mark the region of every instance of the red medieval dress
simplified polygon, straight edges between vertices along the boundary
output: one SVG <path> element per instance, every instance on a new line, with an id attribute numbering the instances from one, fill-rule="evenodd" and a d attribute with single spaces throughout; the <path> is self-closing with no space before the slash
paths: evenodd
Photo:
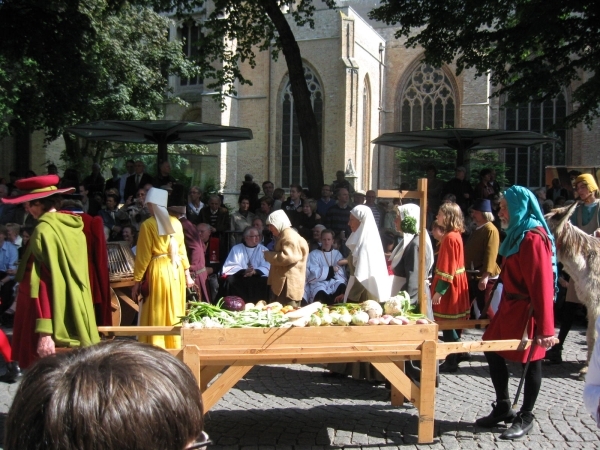
<path id="1" fill-rule="evenodd" d="M 25 262 L 26 266 L 23 278 L 19 282 L 17 294 L 17 307 L 15 313 L 12 344 L 12 353 L 13 359 L 17 361 L 22 369 L 28 368 L 34 361 L 38 359 L 37 350 L 39 334 L 35 333 L 37 319 L 52 319 L 51 305 L 49 293 L 51 290 L 51 278 L 46 267 L 42 265 L 42 272 L 40 276 L 39 293 L 37 298 L 31 298 L 31 273 L 34 260 L 34 256 L 32 254 L 29 259 Z"/>
<path id="2" fill-rule="evenodd" d="M 532 339 L 534 335 L 551 336 L 555 334 L 554 325 L 553 305 L 554 293 L 554 273 L 552 269 L 552 252 L 550 240 L 546 236 L 546 232 L 542 227 L 538 227 L 543 236 L 534 232 L 527 232 L 524 237 L 517 252 L 505 258 L 504 263 L 500 277 L 503 284 L 503 291 L 498 311 L 491 321 L 483 336 L 483 340 L 522 339 L 526 326 L 528 339 Z M 512 361 L 526 363 L 530 349 L 523 351 L 511 351 L 497 352 L 500 356 Z M 531 361 L 543 359 L 545 355 L 545 349 L 539 346 L 535 346 Z M 532 307 L 532 317 L 529 321 L 530 309 Z"/>
<path id="3" fill-rule="evenodd" d="M 96 317 L 97 325 L 112 326 L 111 292 L 110 287 L 108 263 L 108 253 L 103 221 L 101 217 L 97 216 L 92 216 L 86 213 L 77 213 L 83 219 L 83 229 L 86 239 L 88 254 L 88 260 L 90 284 Z"/>
<path id="4" fill-rule="evenodd" d="M 431 290 L 432 296 L 436 293 L 436 288 L 440 282 L 445 282 L 449 285 L 446 291 L 442 296 L 439 304 L 433 306 L 433 314 L 436 321 L 468 318 L 470 314 L 470 302 L 468 288 L 468 282 L 464 265 L 464 256 L 462 238 L 460 234 L 456 231 L 452 231 L 445 234 L 441 242 L 440 248 Z"/>

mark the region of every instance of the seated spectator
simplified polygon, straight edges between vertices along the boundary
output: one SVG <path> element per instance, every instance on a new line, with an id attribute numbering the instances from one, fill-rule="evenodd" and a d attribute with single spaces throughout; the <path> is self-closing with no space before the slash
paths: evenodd
<path id="1" fill-rule="evenodd" d="M 22 239 L 20 235 L 21 228 L 19 224 L 15 223 L 6 224 L 7 233 L 6 238 L 11 243 L 18 249 L 22 246 Z"/>
<path id="2" fill-rule="evenodd" d="M 208 223 L 199 223 L 196 227 L 205 249 L 205 263 L 207 276 L 206 287 L 212 303 L 216 303 L 219 286 L 218 279 L 218 274 L 221 272 L 222 262 L 224 258 L 221 257 L 221 251 L 222 247 L 218 238 L 211 236 L 212 228 Z"/>
<path id="3" fill-rule="evenodd" d="M 256 228 L 259 232 L 261 236 L 261 240 L 260 244 L 267 246 L 271 242 L 273 235 L 265 225 L 263 220 L 259 217 L 255 217 L 251 225 Z"/>
<path id="4" fill-rule="evenodd" d="M 298 233 L 308 241 L 311 239 L 312 233 L 312 229 L 321 221 L 321 217 L 316 213 L 317 206 L 317 202 L 313 199 L 309 199 L 304 202 L 302 208 L 302 212 L 297 215 L 297 227 Z"/>
<path id="5" fill-rule="evenodd" d="M 233 246 L 223 266 L 223 273 L 224 281 L 222 289 L 222 296 L 238 296 L 244 299 L 244 301 L 254 303 L 260 300 L 267 300 L 269 295 L 269 290 L 267 285 L 267 281 L 270 269 L 270 264 L 264 259 L 264 253 L 268 249 L 260 244 L 261 234 L 255 227 L 249 226 L 243 231 L 243 242 Z"/>
<path id="6" fill-rule="evenodd" d="M 272 211 L 276 211 L 277 210 L 282 209 L 283 197 L 284 199 L 285 192 L 282 188 L 278 188 L 273 191 L 273 195 L 274 203 L 273 201 Z"/>
<path id="7" fill-rule="evenodd" d="M 259 200 L 260 207 L 256 211 L 255 216 L 260 218 L 264 224 L 269 215 L 273 211 L 272 207 L 274 202 L 273 198 L 265 196 Z"/>
<path id="8" fill-rule="evenodd" d="M 135 248 L 136 244 L 137 237 L 136 235 L 136 231 L 134 227 L 130 225 L 125 225 L 122 229 L 122 235 L 123 241 L 127 242 L 129 246 L 131 249 Z"/>
<path id="9" fill-rule="evenodd" d="M 242 242 L 242 232 L 248 227 L 252 226 L 252 222 L 255 216 L 250 210 L 250 200 L 246 197 L 240 197 L 239 202 L 239 210 L 231 214 L 230 219 L 231 223 L 230 230 L 235 233 L 231 234 L 230 242 L 232 246 Z"/>
<path id="10" fill-rule="evenodd" d="M 324 304 L 333 304 L 335 299 L 345 292 L 347 280 L 343 266 L 345 262 L 341 253 L 337 250 L 333 249 L 334 235 L 334 231 L 325 229 L 321 233 L 321 248 L 310 252 L 307 265 L 304 299 L 308 304 L 318 301 Z"/>
<path id="11" fill-rule="evenodd" d="M 192 186 L 189 191 L 189 201 L 186 210 L 187 217 L 195 226 L 200 222 L 200 212 L 205 205 L 201 200 L 202 193 L 201 189 L 197 186 Z"/>
<path id="12" fill-rule="evenodd" d="M 316 224 L 312 229 L 311 237 L 308 241 L 310 253 L 314 250 L 321 248 L 321 232 L 327 228 L 321 224 Z"/>
<path id="13" fill-rule="evenodd" d="M 106 198 L 105 208 L 99 211 L 99 215 L 103 221 L 107 238 L 107 241 L 117 241 L 122 239 L 121 232 L 121 226 L 120 221 L 117 215 L 118 196 L 114 194 L 108 194 Z"/>
<path id="14" fill-rule="evenodd" d="M 150 449 L 173 450 L 196 449 L 208 444 L 208 436 L 203 431 L 203 408 L 200 390 L 192 373 L 185 364 L 162 349 L 128 340 L 124 341 L 111 341 L 42 359 L 35 364 L 24 377 L 9 411 L 5 426 L 6 432 L 4 446 L 6 450 L 77 450 L 86 448 L 130 450 Z"/>
<path id="15" fill-rule="evenodd" d="M 130 196 L 125 203 L 118 211 L 118 217 L 121 222 L 126 223 L 130 223 L 135 229 L 138 232 L 143 221 L 144 221 L 150 217 L 150 213 L 145 205 L 146 190 L 140 188 L 137 192 L 134 199 Z"/>
<path id="16" fill-rule="evenodd" d="M 33 227 L 23 227 L 22 229 L 21 227 L 21 232 L 22 244 L 18 251 L 19 260 L 20 260 L 30 238 L 33 232 Z"/>
<path id="17" fill-rule="evenodd" d="M 342 239 L 348 238 L 351 232 L 348 222 L 350 218 L 350 212 L 352 208 L 349 202 L 349 193 L 347 189 L 343 188 L 339 188 L 337 192 L 337 200 L 336 204 L 330 207 L 323 221 L 325 226 L 329 229 L 332 229 L 337 235 L 341 235 Z"/>
<path id="18" fill-rule="evenodd" d="M 14 298 L 14 290 L 15 282 L 14 278 L 18 264 L 18 252 L 17 247 L 7 240 L 8 231 L 6 226 L 0 224 L 0 314 L 7 310 L 12 305 Z"/>

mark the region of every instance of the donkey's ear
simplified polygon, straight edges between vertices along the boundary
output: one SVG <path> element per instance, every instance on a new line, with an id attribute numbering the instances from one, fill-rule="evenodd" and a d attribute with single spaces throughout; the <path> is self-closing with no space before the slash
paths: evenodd
<path id="1" fill-rule="evenodd" d="M 568 220 L 575 210 L 577 206 L 577 201 L 572 204 L 564 207 L 552 209 L 549 213 L 544 216 L 547 221 L 551 220 L 552 221 L 563 222 Z"/>

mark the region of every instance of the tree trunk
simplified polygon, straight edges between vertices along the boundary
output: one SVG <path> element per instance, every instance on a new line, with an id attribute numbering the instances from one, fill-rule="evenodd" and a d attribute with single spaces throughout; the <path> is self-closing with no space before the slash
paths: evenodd
<path id="1" fill-rule="evenodd" d="M 305 78 L 300 50 L 290 27 L 276 0 L 263 0 L 262 4 L 265 11 L 277 29 L 288 69 L 290 82 L 303 150 L 303 158 L 305 170 L 307 174 L 308 187 L 312 196 L 316 198 L 320 193 L 324 180 L 321 158 L 321 143 L 318 136 L 318 126 L 310 98 L 310 93 Z"/>

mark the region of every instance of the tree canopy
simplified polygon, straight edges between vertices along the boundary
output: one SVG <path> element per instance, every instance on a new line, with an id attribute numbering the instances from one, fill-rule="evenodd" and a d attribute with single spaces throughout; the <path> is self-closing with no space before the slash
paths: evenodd
<path id="1" fill-rule="evenodd" d="M 184 58 L 179 43 L 168 39 L 168 19 L 142 5 L 106 0 L 3 0 L 0 7 L 0 135 L 9 133 L 11 124 L 24 126 L 29 131 L 44 130 L 48 139 L 55 139 L 67 127 L 77 123 L 103 119 L 153 119 L 162 115 L 162 104 L 168 95 L 168 74 L 188 75 L 194 71 L 193 64 Z"/>
<path id="2" fill-rule="evenodd" d="M 370 17 L 388 24 L 398 24 L 397 38 L 407 37 L 406 46 L 413 47 L 419 45 L 424 48 L 426 61 L 437 66 L 455 61 L 458 75 L 466 68 L 475 68 L 478 77 L 490 71 L 492 85 L 499 87 L 493 95 L 506 94 L 511 103 L 550 100 L 573 83 L 572 100 L 575 107 L 563 124 L 571 128 L 582 121 L 591 126 L 592 120 L 600 115 L 600 6 L 596 0 L 584 0 L 569 2 L 562 0 L 382 0 L 382 5 L 370 12 Z"/>

